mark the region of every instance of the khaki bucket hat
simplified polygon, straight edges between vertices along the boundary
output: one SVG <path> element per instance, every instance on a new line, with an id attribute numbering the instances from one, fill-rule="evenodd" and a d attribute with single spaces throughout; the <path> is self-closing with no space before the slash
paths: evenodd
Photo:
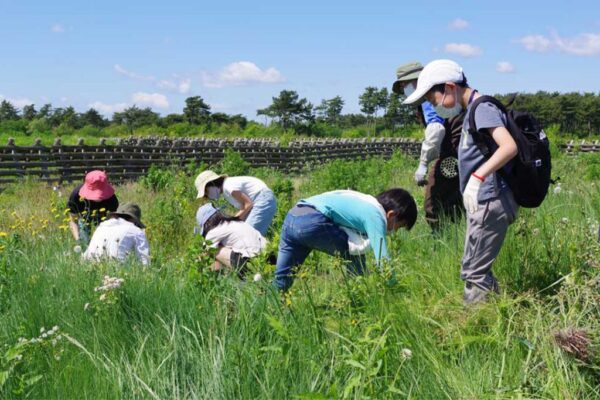
<path id="1" fill-rule="evenodd" d="M 141 211 L 140 207 L 136 204 L 129 202 L 119 205 L 119 206 L 115 212 L 111 213 L 111 215 L 116 216 L 122 216 L 129 217 L 134 224 L 140 228 L 144 230 L 145 226 L 141 221 Z"/>
<path id="2" fill-rule="evenodd" d="M 422 64 L 418 62 L 412 62 L 399 66 L 396 72 L 397 77 L 392 87 L 392 91 L 397 94 L 399 94 L 402 92 L 401 88 L 403 83 L 406 82 L 418 79 L 420 73 L 423 68 Z"/>

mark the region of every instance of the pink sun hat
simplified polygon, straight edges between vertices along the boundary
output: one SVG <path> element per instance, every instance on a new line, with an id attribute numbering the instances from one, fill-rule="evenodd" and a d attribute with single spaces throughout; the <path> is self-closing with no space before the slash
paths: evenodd
<path id="1" fill-rule="evenodd" d="M 95 170 L 86 174 L 84 183 L 79 192 L 79 195 L 85 199 L 93 201 L 100 201 L 105 200 L 113 196 L 114 192 L 114 188 L 110 185 L 105 171 Z"/>

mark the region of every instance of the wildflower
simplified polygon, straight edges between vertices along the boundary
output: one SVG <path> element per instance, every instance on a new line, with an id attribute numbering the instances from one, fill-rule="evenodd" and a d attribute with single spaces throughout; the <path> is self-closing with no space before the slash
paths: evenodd
<path id="1" fill-rule="evenodd" d="M 407 348 L 403 348 L 402 350 L 402 354 L 403 358 L 407 360 L 412 358 L 413 355 L 411 350 Z"/>
<path id="2" fill-rule="evenodd" d="M 7 237 L 8 235 L 8 233 L 6 232 L 0 231 L 0 237 Z"/>
<path id="3" fill-rule="evenodd" d="M 81 253 L 82 249 L 80 245 L 76 245 L 75 247 L 74 245 L 73 251 L 76 253 Z"/>
<path id="4" fill-rule="evenodd" d="M 89 309 L 90 303 L 85 303 L 84 307 L 84 311 L 87 311 Z"/>
<path id="5" fill-rule="evenodd" d="M 256 273 L 254 276 L 253 281 L 256 282 L 260 282 L 258 281 L 262 280 L 262 275 L 260 273 Z"/>
<path id="6" fill-rule="evenodd" d="M 540 232 L 539 228 L 534 228 L 532 232 L 534 236 L 537 236 Z"/>
<path id="7" fill-rule="evenodd" d="M 46 330 L 44 329 L 46 328 L 42 327 L 41 326 L 40 333 L 42 333 Z"/>
<path id="8" fill-rule="evenodd" d="M 100 208 L 99 211 L 101 212 L 105 212 L 106 210 L 106 208 L 102 207 L 104 208 Z"/>
<path id="9" fill-rule="evenodd" d="M 104 301 L 106 298 L 106 293 L 104 293 L 100 295 L 99 299 L 100 301 Z"/>
<path id="10" fill-rule="evenodd" d="M 557 184 L 553 191 L 554 194 L 558 194 L 560 193 L 562 189 L 561 188 L 560 184 L 561 183 Z"/>
<path id="11" fill-rule="evenodd" d="M 561 220 L 561 222 L 565 224 L 569 222 L 569 219 L 567 217 L 563 217 Z"/>
<path id="12" fill-rule="evenodd" d="M 19 354 L 15 356 L 15 359 L 18 361 L 22 360 L 23 357 L 22 354 Z"/>

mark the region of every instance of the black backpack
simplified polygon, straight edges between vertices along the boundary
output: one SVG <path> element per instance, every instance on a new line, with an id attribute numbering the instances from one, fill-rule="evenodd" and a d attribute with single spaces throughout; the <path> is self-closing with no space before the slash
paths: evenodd
<path id="1" fill-rule="evenodd" d="M 513 160 L 513 167 L 511 172 L 507 173 L 502 169 L 497 171 L 505 180 L 513 192 L 516 201 L 520 206 L 530 208 L 538 207 L 546 197 L 551 180 L 551 159 L 549 147 L 549 141 L 538 121 L 529 113 L 507 109 L 499 100 L 490 96 L 482 96 L 473 101 L 469 117 L 469 132 L 473 137 L 475 143 L 486 158 L 491 156 L 489 147 L 475 125 L 475 111 L 477 106 L 484 102 L 492 103 L 502 111 L 506 117 L 507 123 L 507 129 L 511 134 L 516 143 L 518 150 L 518 154 Z"/>

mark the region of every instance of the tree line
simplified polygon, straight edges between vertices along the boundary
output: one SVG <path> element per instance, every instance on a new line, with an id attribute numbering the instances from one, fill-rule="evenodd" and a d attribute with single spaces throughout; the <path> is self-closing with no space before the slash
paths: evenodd
<path id="1" fill-rule="evenodd" d="M 81 113 L 77 112 L 73 107 L 54 107 L 50 104 L 45 104 L 38 109 L 33 104 L 25 106 L 20 110 L 5 99 L 0 104 L 0 133 L 25 134 L 25 135 L 51 133 L 58 135 L 82 131 L 98 134 L 116 132 L 132 134 L 143 129 L 161 128 L 175 131 L 182 135 L 198 133 L 198 127 L 202 128 L 201 133 L 215 132 L 215 127 L 230 127 L 242 131 L 250 125 L 256 129 L 260 124 L 239 114 L 233 115 L 217 112 L 211 112 L 211 108 L 200 95 L 186 98 L 182 112 L 161 116 L 150 108 L 140 108 L 134 105 L 113 114 L 110 120 L 93 108 Z M 403 96 L 391 93 L 387 89 L 368 86 L 359 97 L 360 113 L 343 113 L 345 102 L 340 96 L 322 100 L 316 107 L 293 90 L 282 90 L 277 97 L 273 97 L 270 106 L 257 110 L 257 117 L 265 117 L 265 125 L 300 134 L 319 136 L 340 136 L 340 130 L 356 128 L 361 128 L 365 134 L 373 135 L 387 129 L 386 134 L 419 125 L 415 107 L 402 105 Z M 515 108 L 533 113 L 544 126 L 556 125 L 560 132 L 582 137 L 600 134 L 600 95 L 592 93 L 563 93 L 540 92 L 519 94 L 514 103 Z M 511 95 L 496 95 L 504 102 L 509 101 Z"/>

